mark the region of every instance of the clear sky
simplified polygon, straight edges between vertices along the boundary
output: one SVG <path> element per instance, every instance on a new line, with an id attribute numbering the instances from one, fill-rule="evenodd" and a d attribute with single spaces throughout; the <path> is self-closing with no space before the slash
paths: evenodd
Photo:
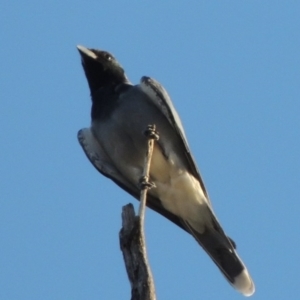
<path id="1" fill-rule="evenodd" d="M 131 201 L 137 207 L 138 202 L 96 171 L 86 158 L 76 139 L 77 130 L 90 124 L 90 106 L 89 91 L 76 48 L 77 44 L 111 51 L 122 64 L 132 82 L 137 83 L 142 75 L 154 77 L 163 84 L 170 94 L 183 122 L 191 148 L 207 187 L 217 215 L 227 234 L 236 241 L 239 253 L 247 265 L 255 281 L 256 293 L 252 299 L 299 299 L 300 201 L 300 136 L 300 3 L 295 1 L 57 1 L 1 1 L 0 19 L 1 37 L 0 58 L 1 144 L 0 148 L 1 192 L 0 228 L 0 300 L 130 299 L 130 289 L 119 246 L 118 233 L 121 226 L 121 207 Z M 231 288 L 215 266 L 193 238 L 154 212 L 147 210 L 146 221 L 146 234 L 149 258 L 154 276 L 158 299 L 180 300 L 185 299 L 243 299 L 241 295 Z"/>

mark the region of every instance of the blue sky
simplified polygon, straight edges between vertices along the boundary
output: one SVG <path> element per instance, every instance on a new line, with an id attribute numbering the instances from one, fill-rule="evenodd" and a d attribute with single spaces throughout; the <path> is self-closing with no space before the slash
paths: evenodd
<path id="1" fill-rule="evenodd" d="M 5 300 L 64 299 L 130 299 L 130 289 L 119 246 L 118 234 L 121 224 L 121 207 L 131 201 L 137 207 L 137 202 L 107 179 L 100 175 L 87 160 L 76 139 L 77 130 L 89 126 L 90 118 L 89 92 L 76 48 L 77 44 L 108 50 L 118 58 L 132 82 L 137 83 L 142 75 L 154 77 L 162 83 L 169 92 L 182 119 L 191 148 L 207 187 L 217 215 L 227 233 L 236 241 L 239 253 L 247 265 L 254 279 L 257 291 L 253 299 L 297 299 L 299 292 L 300 204 L 299 200 L 300 168 L 299 160 L 300 98 L 300 4 L 296 1 L 126 1 L 16 1 L 2 1 L 0 13 L 1 42 L 0 53 L 1 144 L 0 151 L 1 178 L 0 241 L 0 298 Z M 227 283 L 209 258 L 190 236 L 157 214 L 147 209 L 146 222 L 146 234 L 149 258 L 154 276 L 158 299 L 243 299 Z"/>

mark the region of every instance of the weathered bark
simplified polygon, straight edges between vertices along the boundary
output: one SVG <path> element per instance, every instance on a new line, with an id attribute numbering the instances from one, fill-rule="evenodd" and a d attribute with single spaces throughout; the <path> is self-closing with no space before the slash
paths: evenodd
<path id="1" fill-rule="evenodd" d="M 158 140 L 158 135 L 155 129 L 155 125 L 151 126 L 149 125 L 145 133 L 148 138 L 148 148 L 145 157 L 144 170 L 143 175 L 140 181 L 141 193 L 140 199 L 139 216 L 135 215 L 134 209 L 132 204 L 129 204 L 123 207 L 122 212 L 122 228 L 119 235 L 120 241 L 120 245 L 123 255 L 127 272 L 131 285 L 131 300 L 156 300 L 154 283 L 147 257 L 144 230 L 144 221 L 146 201 L 147 194 L 147 190 L 155 186 L 153 183 L 149 182 L 149 173 L 154 144 L 155 140 Z"/>

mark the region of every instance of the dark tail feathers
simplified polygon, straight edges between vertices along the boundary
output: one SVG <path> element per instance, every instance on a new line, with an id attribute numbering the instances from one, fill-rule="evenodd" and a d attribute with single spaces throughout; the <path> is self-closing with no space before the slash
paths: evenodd
<path id="1" fill-rule="evenodd" d="M 229 282 L 233 287 L 246 296 L 250 296 L 254 293 L 255 289 L 254 285 L 250 276 L 245 266 L 242 261 L 237 254 L 235 250 L 235 243 L 225 235 L 222 229 L 218 226 L 214 229 L 208 229 L 203 233 L 201 234 L 196 231 L 187 223 L 185 223 L 187 226 L 189 231 L 195 238 L 202 247 L 208 254 L 212 259 Z"/>

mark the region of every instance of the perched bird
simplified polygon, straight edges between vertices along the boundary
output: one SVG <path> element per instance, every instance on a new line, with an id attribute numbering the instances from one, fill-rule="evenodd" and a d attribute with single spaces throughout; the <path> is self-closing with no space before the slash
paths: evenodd
<path id="1" fill-rule="evenodd" d="M 159 134 L 159 140 L 155 142 L 150 171 L 150 180 L 157 186 L 148 192 L 147 199 L 147 206 L 165 217 L 192 235 L 208 254 L 232 286 L 246 296 L 252 295 L 255 290 L 253 282 L 245 266 L 237 254 L 235 248 L 235 243 L 225 234 L 214 213 L 204 184 L 188 145 L 182 124 L 168 94 L 161 84 L 149 77 L 142 77 L 138 85 L 132 85 L 121 66 L 111 53 L 107 52 L 78 46 L 83 68 L 90 88 L 92 102 L 91 117 L 91 128 L 81 129 L 78 133 L 78 139 L 87 157 L 96 169 L 134 197 L 138 199 L 140 194 L 139 181 L 143 171 L 144 159 L 147 147 L 147 140 L 143 133 L 149 124 L 155 124 Z"/>

